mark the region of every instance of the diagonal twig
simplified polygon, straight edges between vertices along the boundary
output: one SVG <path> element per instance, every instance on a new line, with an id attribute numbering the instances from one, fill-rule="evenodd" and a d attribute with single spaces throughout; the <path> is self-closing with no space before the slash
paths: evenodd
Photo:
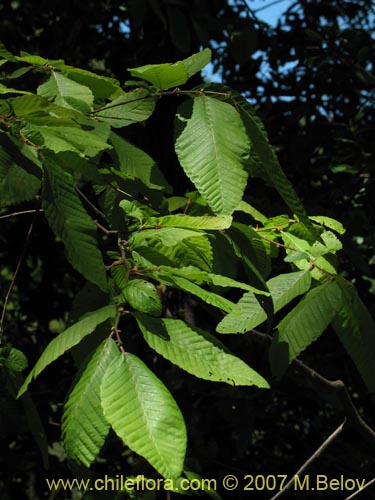
<path id="1" fill-rule="evenodd" d="M 16 279 L 27 250 L 31 236 L 34 226 L 35 221 L 39 211 L 37 208 L 33 220 L 30 225 L 28 231 L 22 252 L 18 260 L 17 266 L 5 297 L 4 302 L 3 309 L 1 314 L 0 323 L 0 345 L 2 341 L 3 331 L 3 327 L 7 306 L 13 289 L 15 284 Z"/>
<path id="2" fill-rule="evenodd" d="M 375 483 L 375 478 L 374 478 L 367 483 L 360 489 L 356 491 L 344 500 L 350 500 L 354 498 L 356 496 L 361 493 L 370 486 Z"/>
<path id="3" fill-rule="evenodd" d="M 5 219 L 10 218 L 16 216 L 22 215 L 39 212 L 43 212 L 43 209 L 30 209 L 32 210 L 28 210 L 2 215 L 1 214 L 0 219 Z"/>
<path id="4" fill-rule="evenodd" d="M 335 430 L 309 458 L 306 461 L 298 470 L 292 477 L 288 482 L 277 494 L 273 496 L 270 500 L 275 500 L 279 498 L 288 490 L 292 487 L 295 482 L 295 477 L 301 475 L 325 450 L 340 434 L 343 430 L 344 426 L 346 422 L 345 418 L 344 421 Z"/>

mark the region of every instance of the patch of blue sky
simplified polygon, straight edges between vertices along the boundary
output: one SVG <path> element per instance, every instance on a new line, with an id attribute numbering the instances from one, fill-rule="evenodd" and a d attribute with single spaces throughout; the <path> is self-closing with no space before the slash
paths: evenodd
<path id="1" fill-rule="evenodd" d="M 257 17 L 261 21 L 273 27 L 275 27 L 284 13 L 294 2 L 294 0 L 245 0 L 248 7 Z M 213 65 L 209 64 L 202 73 L 202 74 L 206 81 L 214 83 L 222 83 L 222 75 L 218 72 L 214 72 Z M 260 79 L 272 79 L 272 72 L 268 63 L 265 60 L 261 65 L 258 75 Z M 294 70 L 298 64 L 298 60 L 287 63 L 279 69 L 280 72 L 287 73 Z M 265 53 L 259 50 L 250 56 L 254 59 L 256 59 L 263 56 Z M 278 96 L 279 99 L 289 101 L 295 98 L 291 96 Z M 248 10 L 243 6 L 243 14 L 240 13 L 241 17 L 246 17 L 248 14 Z M 275 100 L 276 98 L 271 98 L 271 100 Z M 213 47 L 215 50 L 215 46 L 213 43 Z M 233 5 L 235 3 L 230 1 Z"/>

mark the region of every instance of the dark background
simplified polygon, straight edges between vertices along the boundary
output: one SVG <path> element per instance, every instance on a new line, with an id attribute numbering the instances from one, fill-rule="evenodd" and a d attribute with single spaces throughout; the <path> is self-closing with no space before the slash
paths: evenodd
<path id="1" fill-rule="evenodd" d="M 250 0 L 126 0 L 87 1 L 3 0 L 0 4 L 0 39 L 11 52 L 23 50 L 118 78 L 123 83 L 129 76 L 125 68 L 182 59 L 206 46 L 213 50 L 213 63 L 206 78 L 220 80 L 243 93 L 258 110 L 283 167 L 310 214 L 334 216 L 346 226 L 340 272 L 354 282 L 370 310 L 374 311 L 374 173 L 375 8 L 372 0 L 298 0 L 290 5 L 273 27 L 259 20 Z M 282 382 L 268 392 L 207 383 L 185 374 L 148 352 L 134 331 L 134 347 L 171 389 L 185 416 L 189 432 L 188 467 L 205 477 L 219 479 L 226 474 L 293 474 L 344 418 L 307 387 L 303 374 L 292 366 Z M 38 219 L 6 316 L 9 343 L 26 352 L 32 365 L 65 319 L 77 290 L 82 284 L 80 277 L 70 268 L 43 218 Z M 0 388 L 0 499 L 48 497 L 40 454 L 30 434 L 21 408 Z M 61 448 L 60 421 L 63 403 L 74 373 L 74 366 L 68 356 L 48 368 L 31 390 L 47 433 L 52 464 L 47 477 L 72 477 Z M 343 379 L 366 422 L 375 427 L 374 401 L 364 387 L 353 364 L 333 334 L 329 331 L 303 354 L 304 361 L 329 379 Z M 179 168 L 173 151 L 173 115 L 179 102 L 171 98 L 161 103 L 145 128 L 130 129 L 131 138 L 156 158 L 170 183 L 181 193 L 191 187 Z M 358 435 L 346 430 L 308 470 L 312 477 L 318 474 L 372 479 L 375 470 L 374 450 Z M 0 220 L 0 274 L 1 298 L 5 296 L 31 221 L 26 217 Z M 154 474 L 143 461 L 125 453 L 122 444 L 110 436 L 94 474 Z M 287 211 L 273 190 L 258 178 L 250 179 L 247 197 L 268 216 Z M 262 372 L 267 372 L 267 358 L 261 346 L 233 335 L 227 344 Z M 343 493 L 326 492 L 309 494 L 311 498 L 343 498 Z M 242 497 L 270 498 L 271 493 L 249 492 Z M 68 492 L 61 492 L 54 498 L 72 498 Z M 372 498 L 371 493 L 362 493 L 358 498 Z M 242 498 L 238 490 L 232 498 Z M 290 492 L 284 498 L 296 497 Z"/>

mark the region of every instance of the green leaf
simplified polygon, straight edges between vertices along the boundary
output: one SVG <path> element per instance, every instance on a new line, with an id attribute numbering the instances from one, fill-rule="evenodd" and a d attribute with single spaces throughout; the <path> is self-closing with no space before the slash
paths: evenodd
<path id="1" fill-rule="evenodd" d="M 243 200 L 241 200 L 241 201 L 236 209 L 236 211 L 240 211 L 250 215 L 254 220 L 263 224 L 267 219 L 267 217 L 265 216 L 254 207 L 248 203 Z"/>
<path id="2" fill-rule="evenodd" d="M 138 311 L 146 313 L 152 316 L 160 316 L 162 309 L 162 305 L 155 286 L 150 282 L 140 279 L 134 279 L 129 281 L 123 291 L 124 297 L 131 307 Z"/>
<path id="3" fill-rule="evenodd" d="M 28 365 L 28 361 L 26 357 L 23 352 L 15 348 L 11 348 L 4 360 L 1 360 L 1 364 L 3 364 L 10 370 L 14 372 L 20 372 L 24 370 Z"/>
<path id="4" fill-rule="evenodd" d="M 309 218 L 313 221 L 334 231 L 341 235 L 345 233 L 345 229 L 341 223 L 334 219 L 329 217 L 323 216 L 310 216 Z"/>
<path id="5" fill-rule="evenodd" d="M 295 272 L 282 274 L 270 279 L 267 283 L 274 303 L 274 309 L 275 313 L 282 309 L 296 297 L 305 293 L 310 288 L 311 282 L 311 273 L 308 271 L 299 271 Z"/>
<path id="6" fill-rule="evenodd" d="M 267 314 L 260 304 L 256 297 L 252 292 L 248 292 L 240 299 L 237 305 L 238 306 L 236 310 L 231 312 L 225 316 L 217 326 L 216 331 L 223 334 L 234 333 L 244 333 L 254 328 L 265 321 L 267 318 Z"/>
<path id="7" fill-rule="evenodd" d="M 187 58 L 182 61 L 186 68 L 189 78 L 193 75 L 202 70 L 206 66 L 210 63 L 212 54 L 211 50 L 209 48 L 205 48 L 205 49 Z"/>
<path id="8" fill-rule="evenodd" d="M 181 61 L 174 63 L 153 64 L 135 68 L 128 68 L 128 70 L 133 77 L 138 77 L 151 83 L 161 90 L 164 90 L 184 84 L 190 77 L 205 67 L 211 61 L 211 50 L 207 48 L 202 51 L 191 56 Z"/>
<path id="9" fill-rule="evenodd" d="M 231 215 L 241 201 L 246 184 L 247 176 L 242 164 L 249 154 L 249 141 L 238 112 L 231 105 L 207 96 L 195 97 L 191 118 L 187 119 L 183 118 L 187 123 L 181 134 L 177 137 L 175 149 L 180 162 L 185 172 L 214 212 L 219 215 Z"/>
<path id="10" fill-rule="evenodd" d="M 4 207 L 33 199 L 39 190 L 41 185 L 40 180 L 16 163 L 12 148 L 8 149 L 8 141 L 1 134 L 0 139 L 0 206 Z M 17 160 L 22 160 L 22 156 L 20 154 Z M 26 159 L 23 160 L 26 164 Z"/>
<path id="11" fill-rule="evenodd" d="M 110 98 L 118 93 L 122 92 L 120 84 L 116 79 L 96 74 L 86 70 L 66 65 L 62 65 L 57 68 L 63 72 L 69 79 L 74 81 L 81 85 L 89 88 L 95 96 L 96 98 L 103 99 Z"/>
<path id="12" fill-rule="evenodd" d="M 31 131 L 35 131 L 40 133 L 43 139 L 43 146 L 55 153 L 70 151 L 91 157 L 106 149 L 110 149 L 111 146 L 99 138 L 96 134 L 76 127 L 56 126 L 37 126 L 33 125 L 30 129 Z"/>
<path id="13" fill-rule="evenodd" d="M 353 360 L 357 368 L 369 391 L 375 392 L 375 372 L 374 368 L 375 350 L 375 323 L 368 310 L 358 295 L 353 285 L 342 278 L 338 278 L 337 282 L 342 292 L 342 300 L 339 308 L 332 322 L 332 325 L 338 337 Z"/>
<path id="14" fill-rule="evenodd" d="M 65 450 L 69 460 L 89 467 L 96 457 L 103 445 L 110 428 L 110 426 L 104 417 L 100 396 L 100 391 L 103 377 L 110 363 L 117 357 L 118 349 L 115 342 L 110 339 L 100 345 L 91 358 L 72 389 L 65 404 L 62 420 L 62 432 Z"/>
<path id="15" fill-rule="evenodd" d="M 187 439 L 185 425 L 182 414 L 169 391 L 150 369 L 135 355 L 129 353 L 119 354 L 116 359 L 110 365 L 103 378 L 101 393 L 102 404 L 105 417 L 119 437 L 136 453 L 142 456 L 163 476 L 169 478 L 177 478 L 181 473 L 185 456 Z"/>
<path id="16" fill-rule="evenodd" d="M 144 89 L 136 89 L 119 97 L 102 108 L 95 111 L 95 116 L 101 120 L 109 123 L 111 127 L 118 128 L 125 127 L 133 123 L 145 121 L 153 112 L 155 105 L 155 98 L 151 97 L 148 90 Z"/>
<path id="17" fill-rule="evenodd" d="M 26 391 L 29 384 L 34 379 L 50 364 L 74 346 L 78 344 L 85 336 L 93 332 L 98 325 L 110 318 L 114 318 L 116 311 L 113 304 L 87 314 L 79 321 L 68 328 L 50 342 L 43 352 L 41 356 L 31 371 L 20 389 L 17 397 L 19 397 Z"/>
<path id="18" fill-rule="evenodd" d="M 279 378 L 284 372 L 292 360 L 296 358 L 299 354 L 322 334 L 331 322 L 337 311 L 340 306 L 342 294 L 340 288 L 336 282 L 327 282 L 310 291 L 298 305 L 286 316 L 282 320 L 278 326 L 278 332 L 271 345 L 270 354 L 271 369 L 274 375 Z"/>
<path id="19" fill-rule="evenodd" d="M 241 360 L 226 349 L 224 345 L 207 332 L 196 328 L 190 328 L 184 321 L 165 318 L 161 319 L 154 319 L 142 314 L 135 314 L 139 326 L 147 343 L 161 355 L 179 367 L 196 376 L 206 380 L 224 382 L 231 385 L 254 385 L 267 389 L 269 385 L 265 379 Z"/>
<path id="20" fill-rule="evenodd" d="M 105 291 L 107 288 L 107 282 L 101 254 L 97 247 L 96 227 L 84 209 L 74 189 L 71 176 L 62 170 L 56 162 L 45 156 L 45 181 L 42 202 L 42 206 L 49 224 L 56 236 L 63 241 L 67 258 L 73 267 L 89 280 Z"/>
<path id="21" fill-rule="evenodd" d="M 165 227 L 158 229 L 147 229 L 140 231 L 134 232 L 129 239 L 129 245 L 134 248 L 143 245 L 148 240 L 152 239 L 159 240 L 167 247 L 172 247 L 176 245 L 185 239 L 195 237 L 202 233 L 189 229 L 169 227 Z"/>
<path id="22" fill-rule="evenodd" d="M 122 174 L 124 174 L 125 178 L 136 178 L 140 180 L 148 187 L 152 189 L 166 189 L 168 185 L 163 175 L 153 159 L 148 154 L 143 151 L 112 132 L 110 135 L 110 142 L 113 147 L 118 159 L 118 166 Z"/>
<path id="23" fill-rule="evenodd" d="M 86 114 L 92 110 L 94 98 L 91 90 L 87 87 L 78 83 L 55 71 L 51 71 L 51 76 L 46 82 L 38 87 L 37 94 L 49 100 L 54 101 L 57 105 L 78 111 Z"/>
<path id="24" fill-rule="evenodd" d="M 281 167 L 274 150 L 269 143 L 267 135 L 262 124 L 250 105 L 238 92 L 231 91 L 231 101 L 239 111 L 251 142 L 252 149 L 260 161 L 266 177 L 277 190 L 287 205 L 299 218 L 306 226 L 311 229 L 312 225 L 300 200 L 291 183 L 286 176 Z"/>
<path id="25" fill-rule="evenodd" d="M 20 62 L 25 62 L 31 64 L 35 66 L 42 66 L 40 67 L 59 65 L 64 63 L 64 61 L 62 60 L 58 60 L 46 59 L 38 55 L 34 55 L 29 53 L 25 51 L 21 51 L 21 55 L 19 56 L 15 56 L 12 60 Z"/>
<path id="26" fill-rule="evenodd" d="M 208 284 L 221 287 L 231 287 L 254 292 L 263 295 L 269 295 L 269 293 L 263 290 L 259 290 L 252 286 L 235 280 L 229 277 L 205 271 L 193 266 L 179 267 L 177 268 L 161 265 L 157 271 L 148 271 L 147 269 L 143 272 L 150 275 L 156 279 L 158 279 L 159 273 L 161 276 L 165 275 L 173 277 L 178 276 L 189 280 L 199 285 L 204 284 Z"/>
<path id="27" fill-rule="evenodd" d="M 242 245 L 246 243 L 246 254 L 252 263 L 254 268 L 258 270 L 258 271 L 264 279 L 271 273 L 271 261 L 266 249 L 265 243 L 264 242 L 256 231 L 251 227 L 241 223 L 236 223 L 233 224 L 232 230 L 228 234 L 238 243 L 242 242 Z"/>
<path id="28" fill-rule="evenodd" d="M 9 94 L 31 94 L 30 92 L 19 90 L 12 88 L 7 87 L 4 85 L 0 83 L 0 95 Z"/>
<path id="29" fill-rule="evenodd" d="M 205 290 L 189 280 L 182 277 L 160 272 L 160 273 L 155 274 L 155 278 L 161 283 L 165 285 L 174 287 L 192 294 L 208 304 L 218 308 L 226 312 L 230 312 L 237 309 L 237 305 L 225 298 L 215 293 Z"/>
<path id="30" fill-rule="evenodd" d="M 217 333 L 243 333 L 257 327 L 267 319 L 267 314 L 253 293 L 247 293 L 238 301 L 239 310 L 229 313 L 218 325 L 216 329 Z M 299 295 L 303 294 L 309 289 L 311 282 L 311 274 L 307 271 L 300 271 L 280 275 L 269 280 L 267 284 L 270 291 L 273 302 L 274 312 L 277 312 Z"/>
<path id="31" fill-rule="evenodd" d="M 188 80 L 189 76 L 187 68 L 182 61 L 180 61 L 173 64 L 169 63 L 147 65 L 136 68 L 128 68 L 128 70 L 133 77 L 137 77 L 152 83 L 154 85 L 160 89 L 164 90 L 184 84 Z"/>
<path id="32" fill-rule="evenodd" d="M 215 230 L 221 230 L 229 228 L 232 222 L 232 216 L 219 216 L 215 217 L 209 216 L 197 216 L 195 217 L 183 214 L 177 214 L 175 215 L 169 215 L 162 217 L 151 217 L 146 220 L 145 227 L 153 226 L 170 227 L 178 227 L 190 229 Z"/>

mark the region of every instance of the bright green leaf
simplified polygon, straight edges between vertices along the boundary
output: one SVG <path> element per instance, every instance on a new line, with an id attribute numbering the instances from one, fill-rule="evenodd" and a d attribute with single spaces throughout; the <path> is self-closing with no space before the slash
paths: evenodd
<path id="1" fill-rule="evenodd" d="M 184 84 L 188 80 L 189 76 L 187 68 L 182 61 L 180 61 L 173 64 L 168 63 L 147 65 L 136 68 L 127 68 L 133 77 L 137 77 L 152 83 L 154 85 L 160 89 L 164 90 Z"/>
<path id="2" fill-rule="evenodd" d="M 44 141 L 43 146 L 55 153 L 70 151 L 83 155 L 94 156 L 103 150 L 112 148 L 111 146 L 102 140 L 94 133 L 76 127 L 54 126 L 33 126 L 31 130 L 35 131 L 40 133 Z"/>
<path id="3" fill-rule="evenodd" d="M 270 354 L 270 359 L 272 371 L 276 377 L 280 377 L 284 372 L 291 361 L 295 358 L 324 332 L 332 320 L 340 306 L 342 294 L 339 286 L 334 282 L 328 282 L 311 290 L 297 306 L 286 316 L 282 320 L 278 326 L 278 332 L 271 345 Z"/>
<path id="4" fill-rule="evenodd" d="M 133 123 L 145 121 L 153 112 L 155 105 L 155 99 L 149 95 L 149 92 L 145 89 L 137 89 L 119 97 L 102 108 L 95 111 L 95 116 L 101 120 L 109 123 L 111 127 L 118 128 L 125 127 Z"/>
<path id="5" fill-rule="evenodd" d="M 133 279 L 127 283 L 126 287 L 123 290 L 124 297 L 131 307 L 138 311 L 146 313 L 152 316 L 160 316 L 162 309 L 162 305 L 156 289 L 152 283 L 141 279 Z"/>
<path id="6" fill-rule="evenodd" d="M 106 340 L 95 352 L 73 387 L 65 404 L 62 420 L 62 431 L 65 450 L 69 460 L 89 467 L 96 457 L 103 445 L 110 428 L 110 426 L 104 417 L 100 396 L 101 384 L 105 373 L 109 365 L 116 357 L 118 349 L 114 340 Z"/>
<path id="7" fill-rule="evenodd" d="M 243 125 L 239 115 L 235 108 L 228 104 L 207 96 L 195 97 L 191 118 L 183 120 L 188 122 L 176 141 L 176 152 L 183 169 L 214 212 L 219 215 L 231 215 L 241 201 L 246 184 L 247 176 L 242 164 L 248 155 L 250 144 Z"/>
<path id="8" fill-rule="evenodd" d="M 177 478 L 181 473 L 184 461 L 187 441 L 185 424 L 181 412 L 169 391 L 150 369 L 138 358 L 134 355 L 129 353 L 118 354 L 117 359 L 112 361 L 103 378 L 101 393 L 102 404 L 105 417 L 118 435 L 132 451 L 142 456 L 163 476 L 169 478 Z"/>
<path id="9" fill-rule="evenodd" d="M 232 216 L 219 216 L 215 217 L 209 216 L 198 216 L 194 217 L 183 214 L 177 214 L 175 215 L 169 215 L 162 217 L 151 217 L 146 220 L 145 227 L 153 226 L 170 227 L 177 227 L 190 229 L 207 230 L 221 230 L 229 228 L 232 222 Z"/>
<path id="10" fill-rule="evenodd" d="M 113 304 L 87 314 L 79 321 L 68 328 L 50 342 L 43 352 L 41 356 L 27 377 L 19 391 L 18 398 L 26 391 L 29 384 L 34 379 L 50 364 L 74 346 L 78 344 L 85 336 L 93 332 L 98 325 L 110 318 L 114 318 L 116 311 Z"/>
<path id="11" fill-rule="evenodd" d="M 91 90 L 87 87 L 76 82 L 57 72 L 52 71 L 49 80 L 38 87 L 38 95 L 55 102 L 55 104 L 84 113 L 88 113 L 92 110 L 94 98 Z"/>
<path id="12" fill-rule="evenodd" d="M 161 355 L 184 370 L 202 379 L 223 382 L 232 385 L 254 385 L 267 389 L 269 386 L 266 380 L 232 353 L 219 341 L 215 337 L 200 329 L 189 327 L 184 321 L 166 318 L 158 319 L 150 318 L 142 314 L 135 314 L 139 326 L 147 343 Z"/>
<path id="13" fill-rule="evenodd" d="M 244 333 L 258 326 L 267 319 L 267 314 L 253 293 L 251 292 L 243 295 L 238 303 L 239 309 L 226 315 L 223 319 L 217 326 L 216 331 L 219 333 Z M 277 312 L 299 295 L 303 294 L 309 289 L 311 281 L 310 273 L 306 271 L 301 271 L 279 275 L 271 279 L 267 283 L 273 302 L 274 312 Z"/>

